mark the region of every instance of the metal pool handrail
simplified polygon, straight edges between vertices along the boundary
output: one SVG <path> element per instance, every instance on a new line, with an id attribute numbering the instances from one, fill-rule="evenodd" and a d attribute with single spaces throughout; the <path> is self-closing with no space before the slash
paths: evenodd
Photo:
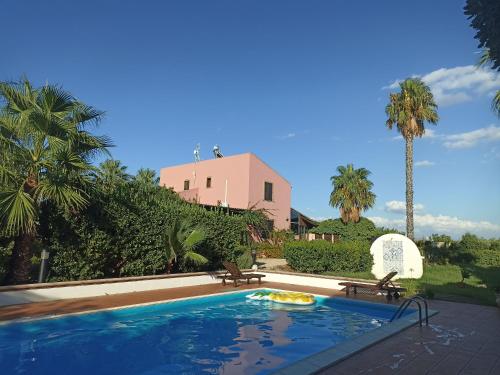
<path id="1" fill-rule="evenodd" d="M 425 310 L 425 322 L 427 326 L 429 325 L 428 318 L 428 305 L 426 299 L 421 296 L 414 296 L 401 303 L 401 304 L 393 316 L 390 320 L 390 322 L 400 318 L 404 312 L 409 307 L 412 302 L 414 302 L 417 304 L 419 311 L 419 325 L 422 326 L 422 307 L 420 302 L 423 302 Z"/>

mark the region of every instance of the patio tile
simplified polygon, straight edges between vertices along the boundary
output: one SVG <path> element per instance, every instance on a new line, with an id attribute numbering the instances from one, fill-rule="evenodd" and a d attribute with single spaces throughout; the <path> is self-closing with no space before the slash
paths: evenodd
<path id="1" fill-rule="evenodd" d="M 484 374 L 488 374 L 492 369 L 500 357 L 493 355 L 475 355 L 463 370 L 461 374 L 467 375 Z"/>
<path id="2" fill-rule="evenodd" d="M 452 352 L 445 357 L 442 361 L 439 361 L 437 365 L 431 368 L 429 374 L 437 374 L 441 375 L 444 374 L 448 375 L 459 374 L 471 360 L 471 357 L 458 352 Z"/>

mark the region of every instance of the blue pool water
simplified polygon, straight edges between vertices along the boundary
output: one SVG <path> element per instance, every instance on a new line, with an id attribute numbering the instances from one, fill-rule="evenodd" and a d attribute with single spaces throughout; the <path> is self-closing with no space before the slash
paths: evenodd
<path id="1" fill-rule="evenodd" d="M 166 374 L 269 374 L 280 368 L 354 337 L 375 329 L 388 322 L 394 311 L 395 307 L 336 298 L 319 298 L 314 306 L 296 307 L 261 301 L 250 301 L 245 298 L 249 291 L 159 304 L 106 311 L 19 323 L 0 325 L 0 374 L 54 375 L 65 374 L 147 375 Z"/>

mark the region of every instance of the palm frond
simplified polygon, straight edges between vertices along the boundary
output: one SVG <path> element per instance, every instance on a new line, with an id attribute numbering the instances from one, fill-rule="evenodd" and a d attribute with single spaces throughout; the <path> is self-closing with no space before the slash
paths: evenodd
<path id="1" fill-rule="evenodd" d="M 196 265 L 202 265 L 208 263 L 208 259 L 202 255 L 193 251 L 189 251 L 185 253 L 184 258 L 187 261 L 192 263 Z"/>
<path id="2" fill-rule="evenodd" d="M 499 118 L 500 116 L 500 90 L 497 90 L 493 98 L 492 103 L 492 109 Z"/>
<path id="3" fill-rule="evenodd" d="M 37 219 L 37 212 L 33 198 L 21 188 L 17 189 L 3 189 L 0 192 L 0 222 L 3 228 L 2 232 L 5 232 L 11 234 L 16 234 L 20 232 L 26 233 L 34 230 Z"/>
<path id="4" fill-rule="evenodd" d="M 187 236 L 184 240 L 183 242 L 183 246 L 185 250 L 192 250 L 194 249 L 205 240 L 206 236 L 204 232 L 203 231 L 198 229 L 193 229 Z"/>
<path id="5" fill-rule="evenodd" d="M 51 176 L 42 180 L 34 190 L 34 197 L 39 204 L 45 201 L 49 200 L 54 202 L 61 207 L 67 210 L 78 210 L 84 207 L 88 204 L 88 201 L 84 195 L 84 192 L 74 187 L 67 184 L 65 178 L 61 178 L 58 176 Z"/>

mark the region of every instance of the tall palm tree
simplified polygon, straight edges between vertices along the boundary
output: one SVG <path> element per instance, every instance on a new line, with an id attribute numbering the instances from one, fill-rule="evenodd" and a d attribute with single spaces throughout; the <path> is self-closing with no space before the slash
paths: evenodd
<path id="1" fill-rule="evenodd" d="M 107 159 L 99 165 L 99 167 L 95 174 L 95 178 L 96 182 L 100 184 L 106 190 L 112 190 L 117 186 L 125 182 L 129 181 L 131 177 L 126 171 L 127 167 L 122 164 L 121 161 L 113 159 Z"/>
<path id="2" fill-rule="evenodd" d="M 341 218 L 344 223 L 351 222 L 358 222 L 361 216 L 361 212 L 374 206 L 376 195 L 371 191 L 373 184 L 368 178 L 370 171 L 364 168 L 355 169 L 351 163 L 346 166 L 341 166 L 337 167 L 338 175 L 331 177 L 333 190 L 330 196 L 330 205 L 340 209 Z"/>
<path id="3" fill-rule="evenodd" d="M 492 66 L 493 64 L 493 60 L 489 49 L 485 48 L 487 49 L 483 49 L 481 56 L 477 65 L 480 66 L 485 66 L 489 65 Z M 491 105 L 491 107 L 494 113 L 499 117 L 500 117 L 500 90 L 497 90 L 493 97 Z M 500 70 L 500 66 L 498 66 L 496 70 Z"/>
<path id="4" fill-rule="evenodd" d="M 187 262 L 197 265 L 202 265 L 207 263 L 208 259 L 196 251 L 205 239 L 206 235 L 202 230 L 196 228 L 192 229 L 186 222 L 176 218 L 167 229 L 166 236 L 166 246 L 168 253 L 168 259 L 167 272 L 171 273 L 174 263 Z"/>
<path id="5" fill-rule="evenodd" d="M 135 181 L 143 185 L 150 186 L 158 186 L 159 184 L 159 177 L 156 176 L 156 172 L 154 170 L 147 168 L 140 168 L 137 172 L 134 178 Z"/>
<path id="6" fill-rule="evenodd" d="M 106 151 L 110 144 L 107 138 L 90 134 L 86 129 L 89 125 L 96 125 L 102 117 L 102 112 L 84 104 L 59 87 L 51 85 L 46 85 L 40 88 L 35 88 L 24 78 L 14 83 L 0 82 L 0 232 L 4 235 L 14 237 L 14 246 L 7 281 L 11 283 L 22 283 L 30 281 L 32 251 L 40 220 L 39 212 L 42 205 L 49 201 L 69 211 L 74 212 L 88 204 L 88 188 L 92 182 L 91 175 L 95 168 L 90 163 L 95 155 Z"/>
<path id="7" fill-rule="evenodd" d="M 425 133 L 425 121 L 436 125 L 439 119 L 437 111 L 437 106 L 430 88 L 421 80 L 417 78 L 410 78 L 400 83 L 400 92 L 390 94 L 389 103 L 386 107 L 385 111 L 388 118 L 386 122 L 387 127 L 390 129 L 396 124 L 398 130 L 404 138 L 406 146 L 406 234 L 410 239 L 414 240 L 413 198 L 413 141 L 415 137 L 422 137 Z"/>

